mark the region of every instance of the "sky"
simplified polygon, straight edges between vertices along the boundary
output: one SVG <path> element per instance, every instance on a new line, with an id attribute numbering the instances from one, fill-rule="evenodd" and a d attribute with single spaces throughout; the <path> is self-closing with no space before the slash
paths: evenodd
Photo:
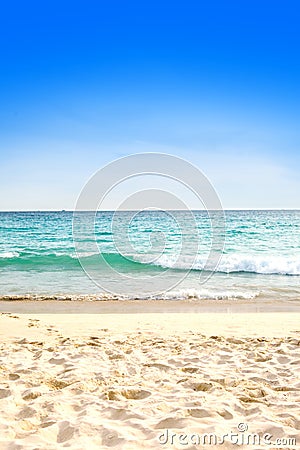
<path id="1" fill-rule="evenodd" d="M 114 159 L 141 152 L 162 152 L 184 158 L 199 168 L 211 181 L 225 209 L 300 208 L 300 57 L 300 6 L 298 1 L 230 1 L 138 1 L 22 2 L 18 0 L 1 5 L 0 32 L 0 210 L 47 210 L 74 209 L 79 192 L 93 174 Z"/>

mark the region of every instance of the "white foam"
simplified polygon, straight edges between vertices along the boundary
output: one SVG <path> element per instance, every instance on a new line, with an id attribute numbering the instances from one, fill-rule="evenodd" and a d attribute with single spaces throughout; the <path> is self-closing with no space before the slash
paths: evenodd
<path id="1" fill-rule="evenodd" d="M 231 272 L 251 272 L 261 274 L 272 274 L 295 275 L 300 275 L 300 258 L 295 257 L 273 256 L 263 255 L 265 256 L 253 255 L 244 255 L 235 254 L 231 255 L 227 255 L 221 259 L 221 261 L 218 267 L 218 271 L 230 273 Z"/>
<path id="2" fill-rule="evenodd" d="M 215 271 L 226 273 L 241 272 L 246 272 L 264 274 L 300 275 L 300 257 L 288 257 L 273 255 L 248 255 L 235 253 L 231 255 L 222 255 L 221 259 Z M 154 264 L 166 268 L 190 270 L 203 270 L 205 266 L 206 262 L 205 258 L 198 257 L 194 260 L 186 257 L 177 259 L 174 255 L 162 255 Z"/>
<path id="3" fill-rule="evenodd" d="M 18 257 L 20 256 L 18 252 L 3 252 L 1 253 L 0 254 L 0 258 L 6 259 Z"/>
<path id="4" fill-rule="evenodd" d="M 260 292 L 258 291 L 243 291 L 229 290 L 197 289 L 187 288 L 178 290 L 170 291 L 157 297 L 164 299 L 176 299 L 180 300 L 191 299 L 206 300 L 210 299 L 214 300 L 239 299 L 246 299 L 250 300 L 255 298 L 259 296 Z"/>

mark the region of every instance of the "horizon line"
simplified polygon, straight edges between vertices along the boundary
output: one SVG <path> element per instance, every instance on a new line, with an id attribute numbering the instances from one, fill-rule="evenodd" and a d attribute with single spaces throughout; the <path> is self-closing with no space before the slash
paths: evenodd
<path id="1" fill-rule="evenodd" d="M 30 210 L 32 209 L 24 210 L 0 210 L 0 213 L 45 213 L 49 212 L 56 213 L 60 213 L 64 212 L 71 213 L 79 212 L 86 213 L 91 212 L 89 213 L 104 212 L 127 212 L 136 211 L 134 212 L 143 211 L 149 211 L 147 212 L 156 211 L 183 211 L 181 212 L 188 211 L 300 211 L 300 208 L 233 208 L 211 209 L 194 209 L 190 208 L 184 209 L 161 209 L 123 209 L 117 210 L 113 209 L 101 210 L 85 210 L 63 209 L 36 209 Z"/>

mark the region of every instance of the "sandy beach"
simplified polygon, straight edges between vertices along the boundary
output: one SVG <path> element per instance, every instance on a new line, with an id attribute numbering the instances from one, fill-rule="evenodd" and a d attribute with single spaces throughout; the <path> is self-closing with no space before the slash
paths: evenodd
<path id="1" fill-rule="evenodd" d="M 71 302 L 44 302 L 41 310 L 41 302 L 1 302 L 0 329 L 1 354 L 0 365 L 0 449 L 102 449 L 215 448 L 296 448 L 300 441 L 300 312 L 279 312 L 275 305 L 259 313 L 244 306 L 244 312 L 232 304 L 222 304 L 214 314 L 208 304 L 197 308 L 197 312 L 175 313 L 162 301 L 151 314 L 151 302 L 131 302 L 127 314 L 119 310 L 121 302 L 105 302 L 104 312 L 98 312 L 94 302 L 74 305 L 78 313 L 66 314 Z"/>

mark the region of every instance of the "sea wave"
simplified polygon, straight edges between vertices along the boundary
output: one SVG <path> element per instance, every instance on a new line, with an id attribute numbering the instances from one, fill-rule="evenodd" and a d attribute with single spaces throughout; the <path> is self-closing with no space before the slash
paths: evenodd
<path id="1" fill-rule="evenodd" d="M 0 267 L 21 266 L 23 269 L 33 267 L 38 267 L 42 268 L 47 266 L 53 268 L 78 268 L 80 263 L 89 266 L 99 267 L 109 265 L 113 267 L 117 270 L 136 270 L 159 271 L 168 269 L 171 270 L 187 270 L 200 271 L 205 270 L 207 259 L 201 256 L 194 258 L 187 256 L 178 256 L 170 254 L 165 254 L 153 259 L 152 262 L 144 256 L 140 255 L 132 255 L 124 256 L 118 253 L 92 253 L 86 252 L 79 254 L 72 252 L 55 251 L 51 253 L 15 251 L 0 252 Z M 237 273 L 241 272 L 268 275 L 300 275 L 300 257 L 269 255 L 266 254 L 262 255 L 255 254 L 249 255 L 238 253 L 222 254 L 215 271 L 222 273 Z"/>
<path id="2" fill-rule="evenodd" d="M 294 275 L 300 275 L 300 257 L 267 256 L 253 255 L 248 255 L 235 253 L 231 255 L 222 255 L 216 268 L 216 272 L 229 273 L 236 273 L 241 272 L 263 274 Z M 174 258 L 174 256 L 163 255 L 153 263 L 162 267 L 167 268 L 183 270 L 194 270 L 202 271 L 205 267 L 207 259 L 199 257 L 195 258 L 192 260 L 188 257 L 183 257 L 179 259 Z"/>
<path id="3" fill-rule="evenodd" d="M 19 253 L 15 252 L 5 252 L 0 260 L 0 267 L 5 268 L 13 267 L 24 270 L 37 269 L 41 271 L 49 269 L 54 270 L 60 270 L 64 269 L 73 270 L 77 270 L 82 265 L 97 269 L 102 267 L 104 268 L 108 265 L 120 271 L 133 270 L 162 271 L 162 267 L 157 266 L 150 264 L 145 264 L 131 256 L 125 257 L 118 253 L 100 253 L 85 252 L 77 255 L 75 252 L 59 252 L 55 251 L 51 253 L 20 251 Z"/>
<path id="4" fill-rule="evenodd" d="M 296 275 L 300 275 L 300 258 L 293 257 L 273 256 L 260 256 L 256 255 L 254 256 L 236 254 L 231 256 L 226 255 L 226 257 L 221 260 L 217 270 L 228 273 L 235 272 L 246 272 L 262 274 Z"/>

